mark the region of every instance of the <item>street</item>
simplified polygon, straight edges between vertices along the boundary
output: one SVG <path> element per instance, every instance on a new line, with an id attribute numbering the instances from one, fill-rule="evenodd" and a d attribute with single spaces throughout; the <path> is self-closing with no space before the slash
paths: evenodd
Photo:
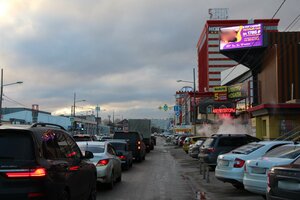
<path id="1" fill-rule="evenodd" d="M 189 200 L 194 198 L 194 194 L 186 179 L 182 175 L 180 172 L 180 167 L 176 161 L 171 155 L 169 149 L 163 146 L 163 140 L 159 139 L 154 151 L 148 154 L 145 161 L 141 163 L 135 163 L 132 169 L 123 173 L 121 183 L 116 184 L 113 190 L 101 189 L 98 192 L 97 199 L 106 200 L 161 200 Z"/>
<path id="2" fill-rule="evenodd" d="M 132 169 L 123 173 L 122 182 L 115 185 L 114 190 L 109 190 L 101 187 L 98 191 L 97 199 L 106 200 L 138 200 L 142 199 L 149 200 L 188 200 L 195 199 L 196 195 L 196 192 L 206 192 L 206 199 L 214 199 L 231 200 L 235 199 L 252 200 L 264 199 L 258 195 L 253 194 L 243 190 L 237 190 L 229 184 L 226 184 L 219 181 L 214 177 L 214 172 L 210 172 L 210 183 L 206 183 L 206 182 L 199 173 L 198 162 L 195 158 L 194 160 L 184 153 L 182 149 L 172 146 L 164 146 L 164 139 L 158 137 L 156 149 L 149 154 L 148 154 L 145 161 L 141 163 L 135 163 Z"/>

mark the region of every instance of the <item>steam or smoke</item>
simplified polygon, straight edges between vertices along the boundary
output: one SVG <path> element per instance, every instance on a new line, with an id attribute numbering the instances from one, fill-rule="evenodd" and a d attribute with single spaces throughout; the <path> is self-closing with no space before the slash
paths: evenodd
<path id="1" fill-rule="evenodd" d="M 249 134 L 246 127 L 240 123 L 240 121 L 236 119 L 227 118 L 223 118 L 222 120 L 222 124 L 219 127 L 218 132 L 217 130 L 216 134 Z"/>

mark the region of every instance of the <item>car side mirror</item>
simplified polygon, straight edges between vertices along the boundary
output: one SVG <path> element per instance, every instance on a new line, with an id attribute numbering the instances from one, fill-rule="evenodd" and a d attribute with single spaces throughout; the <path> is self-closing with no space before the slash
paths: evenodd
<path id="1" fill-rule="evenodd" d="M 85 151 L 84 159 L 90 159 L 94 158 L 94 157 L 93 153 L 89 151 Z"/>

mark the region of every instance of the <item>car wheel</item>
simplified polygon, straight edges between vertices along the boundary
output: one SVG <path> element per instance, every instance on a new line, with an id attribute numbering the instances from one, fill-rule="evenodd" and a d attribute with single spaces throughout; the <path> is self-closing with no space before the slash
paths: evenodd
<path id="1" fill-rule="evenodd" d="M 97 196 L 97 183 L 95 182 L 96 183 L 92 186 L 90 194 L 88 200 L 96 200 Z"/>
<path id="2" fill-rule="evenodd" d="M 59 200 L 69 200 L 70 198 L 70 196 L 67 190 L 64 190 L 61 195 L 60 194 Z"/>
<path id="3" fill-rule="evenodd" d="M 114 179 L 114 172 L 112 172 L 111 175 L 111 179 L 109 183 L 107 185 L 108 189 L 112 190 L 113 189 L 115 180 Z"/>
<path id="4" fill-rule="evenodd" d="M 120 175 L 116 180 L 116 182 L 121 182 L 122 180 L 122 174 L 120 174 Z"/>
<path id="5" fill-rule="evenodd" d="M 239 190 L 243 190 L 244 189 L 244 185 L 241 183 L 234 183 L 236 184 L 232 184 L 235 188 Z"/>

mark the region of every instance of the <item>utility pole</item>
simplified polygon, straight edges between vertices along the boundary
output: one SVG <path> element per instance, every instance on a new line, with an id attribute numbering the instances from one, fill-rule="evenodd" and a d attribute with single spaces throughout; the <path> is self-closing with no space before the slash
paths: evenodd
<path id="1" fill-rule="evenodd" d="M 2 109 L 3 95 L 3 69 L 1 69 L 1 84 L 0 88 L 1 86 L 0 91 L 0 124 L 2 121 Z"/>
<path id="2" fill-rule="evenodd" d="M 193 112 L 193 117 L 194 131 L 194 135 L 198 134 L 197 133 L 196 126 L 197 128 L 196 124 L 197 114 L 196 110 L 197 112 L 196 107 L 196 83 L 195 72 L 195 68 L 193 68 L 193 85 L 194 83 L 193 89 L 194 87 L 193 92 L 194 99 Z"/>
<path id="3" fill-rule="evenodd" d="M 96 130 L 96 135 L 100 134 L 99 133 L 99 116 L 100 106 L 99 108 L 98 103 L 96 109 L 97 114 L 96 121 L 97 125 Z"/>

